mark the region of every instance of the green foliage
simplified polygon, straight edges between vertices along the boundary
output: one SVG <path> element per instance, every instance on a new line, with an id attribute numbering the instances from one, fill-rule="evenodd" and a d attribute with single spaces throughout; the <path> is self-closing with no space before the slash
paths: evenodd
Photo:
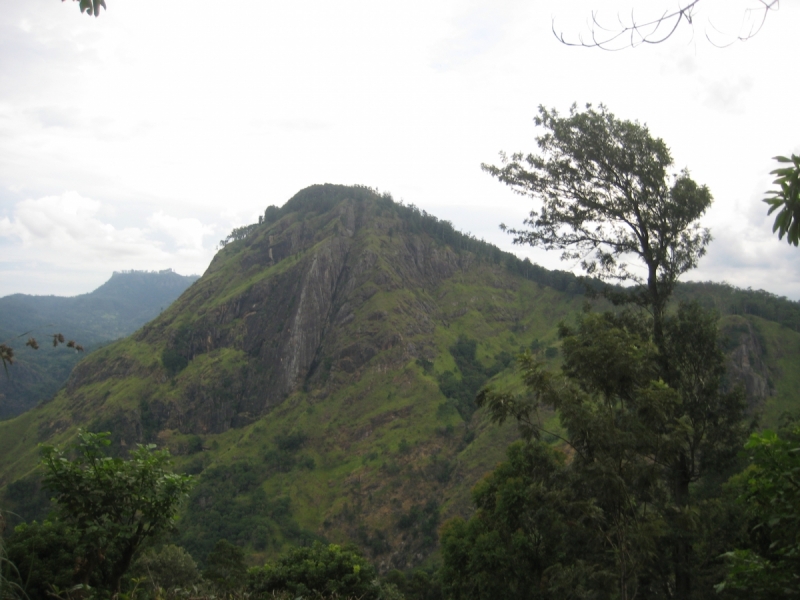
<path id="1" fill-rule="evenodd" d="M 28 524 L 24 523 L 17 526 L 8 542 L 8 558 L 17 568 L 8 578 L 22 590 L 30 600 L 49 600 L 54 586 L 60 589 L 68 589 L 78 583 L 75 576 L 76 564 L 80 564 L 80 557 L 86 550 L 81 544 L 80 535 L 76 528 L 60 520 L 35 522 Z M 90 576 L 88 583 L 93 586 L 100 584 L 103 575 L 102 568 Z"/>
<path id="2" fill-rule="evenodd" d="M 153 589 L 159 587 L 166 590 L 173 590 L 177 588 L 187 589 L 200 579 L 200 573 L 195 562 L 186 550 L 178 546 L 169 543 L 158 550 L 150 549 L 141 554 L 131 567 L 131 578 L 145 578 Z"/>
<path id="3" fill-rule="evenodd" d="M 306 443 L 308 437 L 303 431 L 295 431 L 289 433 L 281 434 L 275 437 L 275 448 L 267 450 L 264 456 L 264 462 L 270 472 L 289 472 L 295 468 L 313 470 L 316 465 L 314 459 L 308 456 L 298 456 L 297 453 Z"/>
<path id="4" fill-rule="evenodd" d="M 191 477 L 168 472 L 170 457 L 168 451 L 156 451 L 154 445 L 140 446 L 131 452 L 128 460 L 107 457 L 103 451 L 110 443 L 110 434 L 79 432 L 78 442 L 63 450 L 46 444 L 41 447 L 43 465 L 45 469 L 44 485 L 54 494 L 60 518 L 77 531 L 79 551 L 75 577 L 79 583 L 88 584 L 99 569 L 103 569 L 103 576 L 97 587 L 109 592 L 118 592 L 122 579 L 141 544 L 171 529 L 179 504 L 191 486 Z"/>
<path id="5" fill-rule="evenodd" d="M 639 593 L 657 599 L 664 589 L 676 588 L 679 597 L 688 597 L 694 580 L 708 583 L 707 570 L 714 566 L 705 559 L 699 561 L 705 500 L 698 496 L 706 481 L 731 468 L 746 433 L 743 398 L 739 390 L 725 394 L 720 390 L 725 360 L 718 348 L 716 318 L 696 306 L 682 306 L 676 315 L 667 318 L 663 347 L 670 357 L 666 367 L 653 340 L 649 320 L 631 313 L 585 314 L 574 329 L 562 325 L 564 363 L 562 375 L 545 370 L 543 364 L 527 354 L 520 361 L 528 394 L 518 396 L 483 390 L 478 402 L 487 407 L 495 420 L 516 419 L 525 438 L 538 440 L 546 434 L 562 440 L 574 455 L 568 469 L 574 497 L 585 504 L 582 517 L 593 521 L 576 553 L 565 555 L 564 564 L 584 565 L 613 575 L 621 598 Z M 545 428 L 540 411 L 544 407 L 557 409 L 565 434 Z M 543 507 L 541 500 L 521 510 L 529 518 Z M 547 552 L 557 552 L 556 546 L 545 546 Z M 565 505 L 563 518 L 567 518 L 569 505 Z M 544 482 L 550 492 L 558 491 Z"/>
<path id="6" fill-rule="evenodd" d="M 653 138 L 646 127 L 636 122 L 619 120 L 602 105 L 596 110 L 590 104 L 581 113 L 574 104 L 566 118 L 541 106 L 534 122 L 546 131 L 536 139 L 541 154 L 513 154 L 509 159 L 502 153 L 503 167 L 482 165 L 485 170 L 521 194 L 530 196 L 542 204 L 540 210 L 532 210 L 525 222 L 527 229 L 509 229 L 517 243 L 562 251 L 562 260 L 579 260 L 586 273 L 604 280 L 632 281 L 640 285 L 633 296 L 626 290 L 606 290 L 611 297 L 620 301 L 634 301 L 652 308 L 657 344 L 661 342 L 661 320 L 668 300 L 680 275 L 695 267 L 712 236 L 697 222 L 711 204 L 712 198 L 708 189 L 695 183 L 686 169 L 673 177 L 670 172 L 673 162 L 669 149 L 661 138 Z M 632 254 L 647 267 L 647 277 L 641 277 L 629 269 L 625 261 Z"/>
<path id="7" fill-rule="evenodd" d="M 246 239 L 251 233 L 255 232 L 259 225 L 259 224 L 252 224 L 234 228 L 228 236 L 219 242 L 219 246 L 223 247 L 232 242 Z"/>
<path id="8" fill-rule="evenodd" d="M 261 567 L 251 569 L 248 573 L 248 592 L 259 594 L 288 590 L 294 596 L 306 596 L 313 593 L 336 594 L 345 597 L 357 597 L 366 600 L 377 600 L 382 597 L 380 587 L 376 582 L 377 575 L 373 566 L 367 561 L 354 546 L 325 545 L 316 541 L 312 546 L 291 549 L 276 560 Z"/>
<path id="9" fill-rule="evenodd" d="M 245 555 L 243 549 L 221 538 L 216 544 L 206 560 L 206 567 L 203 573 L 203 578 L 213 584 L 220 592 L 231 592 L 244 587 L 247 570 L 244 560 Z"/>
<path id="10" fill-rule="evenodd" d="M 79 1 L 79 6 L 82 13 L 86 12 L 88 16 L 94 15 L 95 17 L 99 16 L 99 11 L 100 7 L 106 9 L 106 5 L 104 0 L 73 0 L 75 1 Z"/>
<path id="11" fill-rule="evenodd" d="M 42 485 L 41 474 L 33 473 L 7 485 L 2 495 L 2 502 L 6 510 L 6 517 L 10 527 L 23 522 L 44 519 L 52 508 L 50 495 Z"/>
<path id="12" fill-rule="evenodd" d="M 512 359 L 511 354 L 506 351 L 498 355 L 494 364 L 487 369 L 477 358 L 477 341 L 461 334 L 449 350 L 460 372 L 461 378 L 451 371 L 445 371 L 437 377 L 440 390 L 444 396 L 448 398 L 464 420 L 468 422 L 476 409 L 475 402 L 476 395 L 486 381 L 508 366 Z"/>
<path id="13" fill-rule="evenodd" d="M 274 205 L 269 205 L 265 211 L 263 219 L 264 223 L 270 224 L 276 221 L 279 217 L 280 212 L 278 207 Z"/>
<path id="14" fill-rule="evenodd" d="M 445 594 L 454 600 L 505 598 L 512 599 L 546 599 L 608 597 L 614 587 L 614 575 L 602 553 L 600 515 L 590 499 L 581 499 L 573 480 L 574 474 L 565 464 L 564 456 L 543 443 L 517 443 L 507 449 L 508 459 L 474 488 L 472 497 L 477 511 L 468 521 L 458 518 L 448 521 L 442 529 L 442 561 L 441 576 Z M 595 596 L 585 594 L 588 587 Z"/>
<path id="15" fill-rule="evenodd" d="M 6 545 L 3 536 L 5 531 L 6 523 L 4 513 L 0 510 L 0 600 L 16 600 L 24 595 L 24 591 L 15 579 L 19 579 L 19 572 L 14 561 L 7 557 Z"/>
<path id="16" fill-rule="evenodd" d="M 436 544 L 438 537 L 437 531 L 440 520 L 439 505 L 435 498 L 432 498 L 424 504 L 416 504 L 411 506 L 409 512 L 400 514 L 397 521 L 397 528 L 401 530 L 410 531 L 412 539 L 421 538 L 421 547 L 426 548 L 432 547 Z"/>
<path id="17" fill-rule="evenodd" d="M 54 322 L 66 338 L 77 339 L 87 352 L 92 352 L 114 340 L 129 335 L 157 316 L 196 280 L 198 276 L 181 276 L 168 269 L 156 272 L 136 271 L 115 272 L 109 280 L 91 293 L 72 297 L 38 296 L 16 294 L 0 298 L 0 340 L 19 337 L 19 332 L 28 332 L 23 339 L 34 331 L 36 336 L 51 334 Z M 21 413 L 41 402 L 49 400 L 67 380 L 70 372 L 83 357 L 83 353 L 42 348 L 39 352 L 22 343 L 13 349 L 14 369 L 8 371 L 8 377 L 0 378 L 0 393 L 6 397 L 0 405 L 0 419 L 5 419 Z M 0 343 L 0 360 L 4 354 Z"/>
<path id="18" fill-rule="evenodd" d="M 237 545 L 251 545 L 257 550 L 265 550 L 270 542 L 278 546 L 283 541 L 302 543 L 317 539 L 316 535 L 301 528 L 293 517 L 290 498 L 286 495 L 268 496 L 260 485 L 270 473 L 277 473 L 275 462 L 263 462 L 255 463 L 241 461 L 230 465 L 215 466 L 204 470 L 190 495 L 188 508 L 181 522 L 180 543 L 194 556 L 202 557 L 210 553 L 218 539 L 226 539 Z M 294 455 L 282 454 L 290 457 L 294 462 Z"/>
<path id="19" fill-rule="evenodd" d="M 725 554 L 729 561 L 729 570 L 726 580 L 716 588 L 720 591 L 727 588 L 746 591 L 749 598 L 760 599 L 800 596 L 797 566 L 800 559 L 800 452 L 800 426 L 783 438 L 769 430 L 752 434 L 746 446 L 751 458 L 751 466 L 736 478 L 743 489 L 739 500 L 745 505 L 751 526 L 749 547 L 735 550 Z"/>
<path id="20" fill-rule="evenodd" d="M 296 431 L 276 436 L 275 441 L 278 450 L 292 453 L 296 452 L 303 447 L 308 438 L 308 437 L 303 431 Z"/>
<path id="21" fill-rule="evenodd" d="M 165 348 L 162 353 L 161 360 L 163 366 L 170 376 L 174 376 L 187 367 L 189 362 L 187 358 L 179 353 L 173 348 Z"/>
<path id="22" fill-rule="evenodd" d="M 433 373 L 433 362 L 423 357 L 421 357 L 416 359 L 416 364 L 421 367 L 426 375 L 429 375 Z"/>
<path id="23" fill-rule="evenodd" d="M 794 155 L 789 158 L 782 156 L 773 157 L 775 160 L 788 166 L 773 170 L 770 174 L 778 175 L 773 182 L 779 189 L 769 191 L 767 196 L 763 201 L 769 205 L 768 215 L 778 210 L 773 227 L 773 233 L 777 231 L 780 240 L 785 234 L 788 243 L 797 246 L 800 241 L 800 156 Z"/>
<path id="24" fill-rule="evenodd" d="M 410 571 L 404 572 L 397 570 L 389 571 L 384 578 L 386 584 L 392 585 L 408 600 L 443 600 L 445 597 L 442 590 L 442 584 L 440 578 L 440 573 L 437 569 L 431 568 L 425 569 L 419 568 Z"/>
<path id="25" fill-rule="evenodd" d="M 166 348 L 162 351 L 161 358 L 162 365 L 172 378 L 188 366 L 190 358 L 193 356 L 192 347 L 192 329 L 190 325 L 186 323 L 181 323 L 174 331 L 172 338 Z"/>

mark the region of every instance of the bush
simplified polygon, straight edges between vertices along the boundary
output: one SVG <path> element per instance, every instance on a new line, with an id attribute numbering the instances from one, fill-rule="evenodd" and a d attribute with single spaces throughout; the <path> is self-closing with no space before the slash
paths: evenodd
<path id="1" fill-rule="evenodd" d="M 349 545 L 341 546 L 333 544 L 327 546 L 316 541 L 311 547 L 294 548 L 283 554 L 273 563 L 267 563 L 263 567 L 250 569 L 248 573 L 248 591 L 254 594 L 267 594 L 273 592 L 289 591 L 293 597 L 315 594 L 334 594 L 344 597 L 352 596 L 368 600 L 378 600 L 387 595 L 381 593 L 381 587 L 376 582 L 377 575 L 373 566 L 363 557 L 355 546 Z"/>
<path id="2" fill-rule="evenodd" d="M 187 588 L 195 583 L 201 578 L 195 562 L 186 550 L 176 545 L 166 545 L 157 552 L 151 549 L 142 555 L 134 564 L 132 568 L 132 577 L 146 577 L 153 587 L 157 586 L 169 590 L 177 588 Z"/>
<path id="3" fill-rule="evenodd" d="M 15 570 L 7 569 L 3 576 L 12 584 L 22 590 L 29 600 L 51 600 L 49 593 L 54 586 L 60 589 L 67 589 L 78 583 L 75 574 L 75 556 L 79 543 L 79 535 L 77 530 L 60 521 L 46 521 L 41 523 L 35 521 L 29 524 L 22 523 L 16 527 L 12 536 L 6 540 L 6 549 L 8 562 L 16 566 Z M 95 586 L 98 580 L 92 579 L 90 583 Z"/>
<path id="4" fill-rule="evenodd" d="M 228 592 L 236 590 L 242 587 L 247 571 L 244 561 L 244 553 L 243 549 L 230 543 L 222 538 L 216 544 L 213 550 L 206 559 L 206 568 L 202 576 L 220 590 Z"/>
<path id="5" fill-rule="evenodd" d="M 188 359 L 180 354 L 175 349 L 167 348 L 162 353 L 161 357 L 163 366 L 170 375 L 174 377 L 178 373 L 188 366 Z"/>

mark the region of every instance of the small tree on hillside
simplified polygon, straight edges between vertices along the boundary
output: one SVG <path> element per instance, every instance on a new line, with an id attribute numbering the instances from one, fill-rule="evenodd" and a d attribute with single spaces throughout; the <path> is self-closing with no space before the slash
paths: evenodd
<path id="1" fill-rule="evenodd" d="M 46 470 L 44 485 L 54 493 L 60 518 L 77 530 L 81 555 L 76 558 L 76 583 L 88 584 L 94 574 L 103 590 L 114 593 L 119 592 L 122 580 L 138 550 L 144 541 L 167 531 L 171 528 L 179 503 L 191 487 L 191 477 L 168 472 L 170 457 L 167 450 L 157 451 L 154 445 L 140 446 L 131 452 L 128 460 L 106 456 L 104 450 L 110 443 L 110 433 L 90 433 L 80 431 L 77 442 L 64 450 L 48 445 L 42 445 L 42 463 Z"/>

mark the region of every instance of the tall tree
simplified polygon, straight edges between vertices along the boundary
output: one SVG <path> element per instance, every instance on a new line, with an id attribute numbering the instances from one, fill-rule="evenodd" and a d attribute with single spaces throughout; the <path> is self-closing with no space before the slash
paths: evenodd
<path id="1" fill-rule="evenodd" d="M 649 598 L 697 598 L 713 592 L 707 585 L 699 591 L 693 583 L 711 567 L 707 561 L 699 559 L 695 550 L 701 539 L 702 504 L 696 487 L 731 466 L 746 434 L 743 396 L 738 390 L 726 394 L 720 389 L 725 360 L 718 347 L 716 320 L 695 306 L 686 306 L 666 319 L 664 346 L 671 355 L 670 371 L 665 371 L 647 319 L 632 312 L 583 315 L 575 328 L 561 327 L 564 360 L 561 374 L 547 371 L 543 363 L 528 355 L 522 359 L 522 374 L 528 392 L 521 395 L 483 390 L 477 403 L 488 408 L 494 420 L 517 419 L 526 438 L 560 440 L 571 456 L 567 476 L 559 478 L 562 486 L 569 482 L 573 497 L 588 506 L 581 520 L 562 514 L 565 520 L 584 523 L 585 538 L 563 562 L 568 563 L 588 562 L 601 572 L 614 572 L 618 597 L 630 599 L 640 594 Z M 558 410 L 562 429 L 548 430 L 540 416 L 542 408 Z M 528 522 L 543 508 L 533 498 L 521 521 Z M 554 491 L 546 479 L 538 477 L 538 485 Z M 539 551 L 547 555 L 557 550 L 555 546 Z"/>
<path id="2" fill-rule="evenodd" d="M 606 286 L 605 294 L 617 303 L 633 303 L 649 311 L 652 319 L 633 311 L 584 315 L 574 328 L 561 325 L 564 361 L 561 373 L 551 373 L 531 355 L 522 358 L 523 378 L 528 390 L 522 397 L 486 389 L 478 395 L 478 404 L 487 407 L 495 420 L 516 419 L 527 438 L 559 438 L 573 457 L 569 467 L 581 498 L 595 506 L 605 564 L 614 566 L 619 597 L 699 598 L 708 592 L 708 565 L 699 559 L 701 503 L 697 491 L 710 476 L 730 468 L 746 434 L 743 393 L 723 391 L 724 359 L 717 342 L 717 318 L 695 306 L 682 306 L 675 314 L 667 315 L 667 304 L 679 277 L 697 264 L 712 236 L 698 221 L 712 202 L 709 190 L 693 181 L 687 171 L 671 172 L 673 162 L 666 144 L 640 123 L 619 120 L 603 106 L 580 111 L 573 105 L 567 117 L 541 107 L 535 122 L 546 131 L 537 138 L 539 154 L 502 154 L 503 166 L 482 165 L 486 171 L 537 203 L 522 229 L 511 229 L 515 242 L 561 251 L 563 260 L 578 260 L 586 273 L 607 281 L 634 282 L 632 288 Z M 541 406 L 558 411 L 562 429 L 546 431 L 539 416 Z M 632 259 L 641 263 L 647 275 L 641 276 L 626 262 Z M 694 589 L 702 571 L 703 590 Z"/>
<path id="3" fill-rule="evenodd" d="M 652 136 L 645 125 L 615 118 L 602 104 L 596 109 L 589 105 L 581 112 L 574 104 L 566 118 L 541 106 L 534 122 L 546 132 L 536 138 L 540 153 L 502 155 L 502 166 L 482 165 L 483 169 L 511 187 L 517 193 L 532 197 L 540 207 L 531 211 L 523 229 L 509 229 L 516 243 L 563 251 L 561 260 L 578 260 L 586 273 L 606 280 L 634 282 L 640 286 L 629 298 L 652 311 L 656 345 L 663 347 L 663 323 L 666 304 L 680 275 L 695 267 L 711 239 L 709 231 L 697 222 L 713 201 L 708 188 L 697 184 L 685 169 L 675 174 L 670 152 L 663 140 Z M 626 261 L 631 258 L 640 261 L 647 268 L 645 278 L 630 269 Z"/>

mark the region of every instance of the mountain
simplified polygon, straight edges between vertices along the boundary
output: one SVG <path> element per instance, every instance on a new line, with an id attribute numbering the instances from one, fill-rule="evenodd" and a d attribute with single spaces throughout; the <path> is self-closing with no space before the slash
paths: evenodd
<path id="1" fill-rule="evenodd" d="M 356 540 L 383 570 L 418 565 L 436 553 L 438 523 L 451 516 L 471 512 L 470 488 L 499 462 L 517 430 L 510 424 L 496 426 L 473 404 L 475 393 L 485 383 L 519 389 L 512 356 L 526 349 L 536 351 L 555 368 L 559 363 L 557 323 L 579 313 L 587 302 L 575 275 L 539 267 L 455 230 L 451 224 L 362 187 L 319 185 L 301 191 L 280 208 L 270 206 L 257 224 L 234 230 L 201 278 L 152 321 L 131 336 L 101 348 L 81 361 L 55 399 L 0 425 L 0 481 L 5 505 L 26 519 L 42 513 L 48 503 L 35 472 L 38 442 L 65 443 L 79 427 L 112 432 L 114 452 L 123 453 L 136 442 L 153 442 L 172 451 L 178 468 L 199 478 L 182 515 L 177 540 L 201 562 L 221 537 L 246 547 L 254 564 L 289 543 Z M 711 284 L 685 284 L 679 296 L 730 309 L 721 324 L 732 370 L 730 384 L 747 383 L 753 408 L 767 415 L 796 407 L 796 366 L 800 351 L 800 306 L 783 299 L 765 295 L 761 317 L 741 309 L 760 295 Z M 548 415 L 557 431 L 557 416 Z"/>
<path id="2" fill-rule="evenodd" d="M 136 271 L 114 272 L 111 278 L 93 292 L 73 297 L 39 296 L 16 294 L 0 298 L 0 339 L 14 346 L 16 359 L 14 365 L 0 381 L 0 420 L 15 416 L 53 395 L 65 383 L 70 372 L 82 357 L 64 348 L 52 349 L 47 342 L 48 335 L 60 333 L 82 345 L 87 352 L 109 342 L 131 334 L 171 304 L 199 276 L 182 276 L 169 269 L 159 272 Z M 37 337 L 43 347 L 37 352 L 23 345 L 29 335 Z"/>

